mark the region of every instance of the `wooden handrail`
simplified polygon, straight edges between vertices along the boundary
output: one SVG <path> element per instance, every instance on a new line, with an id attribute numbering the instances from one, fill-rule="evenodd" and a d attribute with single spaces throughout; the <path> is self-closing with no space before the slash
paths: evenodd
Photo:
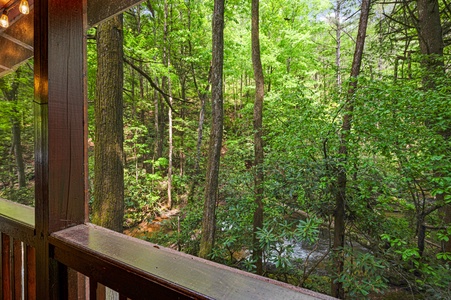
<path id="1" fill-rule="evenodd" d="M 306 299 L 335 299 L 328 296 L 248 273 L 143 241 L 90 224 L 86 224 L 69 228 L 52 234 L 48 241 L 52 247 L 53 258 L 65 265 L 87 276 L 92 280 L 103 284 L 117 291 L 122 295 L 135 299 Z"/>
<path id="2" fill-rule="evenodd" d="M 35 217 L 34 208 L 0 198 L 0 232 L 7 234 L 15 239 L 19 240 L 23 242 L 28 245 L 33 246 L 35 245 L 35 235 L 34 231 L 35 227 Z"/>
<path id="3" fill-rule="evenodd" d="M 134 299 L 293 299 L 309 300 L 318 299 L 335 299 L 328 296 L 235 269 L 134 238 L 91 224 L 82 224 L 53 233 L 49 238 L 50 249 L 49 254 L 56 260 L 67 267 L 87 276 L 94 287 L 98 282 L 119 292 L 122 296 Z M 0 230 L 6 238 L 14 239 L 14 249 L 22 249 L 18 241 L 23 241 L 31 252 L 35 243 L 34 222 L 34 208 L 26 206 L 0 198 Z M 34 260 L 34 253 L 25 261 L 29 262 Z M 28 294 L 33 295 L 34 287 Z M 15 279 L 16 285 L 21 280 Z M 12 257 L 22 257 L 18 254 Z M 33 268 L 26 268 L 33 272 Z"/>
<path id="4" fill-rule="evenodd" d="M 23 205 L 0 198 L 0 206 L 1 260 L 1 272 L 2 282 L 0 286 L 0 294 L 3 299 L 36 299 L 36 275 L 35 236 L 35 219 L 34 208 Z"/>

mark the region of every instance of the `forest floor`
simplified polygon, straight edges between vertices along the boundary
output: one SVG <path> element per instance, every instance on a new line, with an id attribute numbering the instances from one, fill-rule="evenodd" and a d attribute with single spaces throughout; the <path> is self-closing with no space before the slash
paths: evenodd
<path id="1" fill-rule="evenodd" d="M 166 210 L 162 212 L 159 216 L 155 216 L 152 220 L 147 219 L 147 218 L 138 224 L 129 228 L 124 230 L 124 234 L 141 239 L 145 239 L 156 233 L 160 231 L 162 227 L 162 223 L 171 219 L 179 214 L 179 209 L 172 209 L 170 210 Z"/>

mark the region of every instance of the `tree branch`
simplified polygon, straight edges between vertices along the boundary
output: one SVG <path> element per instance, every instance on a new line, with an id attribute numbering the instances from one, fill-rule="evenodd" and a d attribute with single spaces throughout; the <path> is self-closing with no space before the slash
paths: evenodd
<path id="1" fill-rule="evenodd" d="M 140 68 L 139 67 L 135 65 L 125 57 L 123 57 L 124 62 L 128 64 L 130 66 L 145 78 L 153 88 L 157 91 L 162 95 L 164 99 L 166 104 L 170 107 L 172 111 L 178 114 L 176 110 L 173 108 L 168 99 L 171 96 L 166 93 L 157 86 L 153 81 L 149 75 Z M 179 101 L 191 103 L 191 102 L 172 96 L 172 98 Z"/>

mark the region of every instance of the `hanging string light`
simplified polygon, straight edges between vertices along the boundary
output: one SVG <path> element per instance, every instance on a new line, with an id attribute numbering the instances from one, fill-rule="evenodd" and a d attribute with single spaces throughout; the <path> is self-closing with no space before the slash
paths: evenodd
<path id="1" fill-rule="evenodd" d="M 3 8 L 3 10 L 2 14 L 0 18 L 0 27 L 7 28 L 9 27 L 9 23 L 8 12 L 10 10 L 17 5 L 18 1 L 15 1 L 13 4 L 8 7 Z M 28 0 L 21 0 L 19 4 L 19 10 L 22 14 L 26 15 L 30 13 L 30 9 L 29 5 Z"/>
<path id="2" fill-rule="evenodd" d="M 22 14 L 26 15 L 29 14 L 30 10 L 28 1 L 26 0 L 21 0 L 20 4 L 19 5 L 19 10 Z"/>
<path id="3" fill-rule="evenodd" d="M 9 26 L 9 19 L 7 13 L 7 12 L 8 11 L 4 10 L 0 18 L 0 26 L 4 28 L 10 27 Z"/>

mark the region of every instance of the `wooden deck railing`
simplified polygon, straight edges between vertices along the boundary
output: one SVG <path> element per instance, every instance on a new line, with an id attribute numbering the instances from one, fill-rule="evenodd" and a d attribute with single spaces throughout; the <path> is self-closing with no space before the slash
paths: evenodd
<path id="1" fill-rule="evenodd" d="M 1 290 L 2 299 L 36 299 L 36 260 L 34 244 L 34 209 L 23 205 L 0 199 L 0 212 L 1 252 L 1 263 L 2 267 L 1 278 L 2 279 Z"/>
<path id="2" fill-rule="evenodd" d="M 101 286 L 106 286 L 118 292 L 121 299 L 285 299 L 334 299 L 327 296 L 231 268 L 143 241 L 90 224 L 82 224 L 53 233 L 49 238 L 50 257 L 60 270 L 58 278 L 57 299 L 104 299 Z M 2 233 L 2 291 L 3 299 L 36 299 L 36 280 L 34 240 L 34 209 L 5 200 L 0 199 L 0 229 Z"/>

